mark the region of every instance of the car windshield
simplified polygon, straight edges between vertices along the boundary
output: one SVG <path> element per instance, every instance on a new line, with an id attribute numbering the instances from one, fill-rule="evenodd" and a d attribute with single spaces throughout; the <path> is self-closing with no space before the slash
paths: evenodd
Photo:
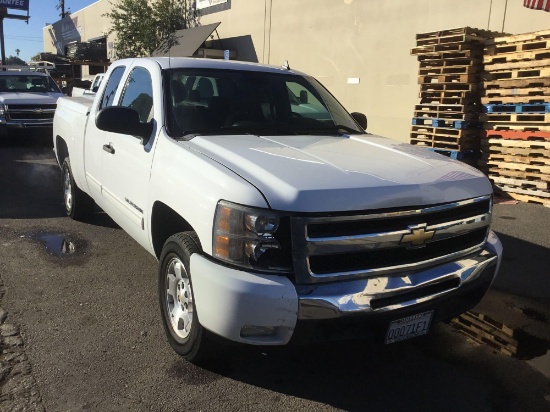
<path id="1" fill-rule="evenodd" d="M 6 75 L 0 76 L 0 93 L 13 92 L 54 92 L 61 93 L 61 92 L 53 80 L 49 76 L 25 75 L 19 74 L 21 75 Z"/>
<path id="2" fill-rule="evenodd" d="M 313 78 L 293 74 L 228 70 L 200 69 L 170 69 L 168 73 L 168 94 L 169 98 L 168 123 L 169 132 L 174 138 L 200 134 L 243 134 L 247 133 L 272 135 L 364 133 L 354 120 L 329 92 Z"/>

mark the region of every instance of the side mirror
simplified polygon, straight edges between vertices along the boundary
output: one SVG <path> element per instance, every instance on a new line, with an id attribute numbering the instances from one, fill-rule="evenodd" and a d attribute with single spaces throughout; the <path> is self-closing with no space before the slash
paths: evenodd
<path id="1" fill-rule="evenodd" d="M 350 114 L 358 124 L 365 130 L 367 129 L 367 118 L 365 114 L 356 112 L 354 112 Z"/>
<path id="2" fill-rule="evenodd" d="M 148 141 L 153 131 L 153 123 L 141 123 L 138 112 L 135 110 L 127 107 L 119 106 L 111 106 L 102 109 L 97 113 L 95 121 L 98 129 L 109 132 L 135 136 L 141 139 L 141 144 L 145 145 Z"/>
<path id="3" fill-rule="evenodd" d="M 301 90 L 300 93 L 299 99 L 301 104 L 307 104 L 308 102 L 308 92 L 305 90 Z"/>

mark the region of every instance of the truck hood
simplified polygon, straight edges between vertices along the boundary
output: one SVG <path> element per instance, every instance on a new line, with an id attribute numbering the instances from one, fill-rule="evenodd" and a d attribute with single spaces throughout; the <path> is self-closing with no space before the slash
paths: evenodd
<path id="1" fill-rule="evenodd" d="M 0 104 L 52 104 L 56 103 L 57 99 L 64 95 L 60 93 L 39 93 L 23 92 L 21 93 L 0 93 Z"/>
<path id="2" fill-rule="evenodd" d="M 187 143 L 196 150 L 222 164 L 258 188 L 274 210 L 305 212 L 347 211 L 426 205 L 456 201 L 492 193 L 491 184 L 483 173 L 462 163 L 411 145 L 374 135 L 334 136 L 259 136 L 251 135 L 225 136 L 197 136 Z"/>

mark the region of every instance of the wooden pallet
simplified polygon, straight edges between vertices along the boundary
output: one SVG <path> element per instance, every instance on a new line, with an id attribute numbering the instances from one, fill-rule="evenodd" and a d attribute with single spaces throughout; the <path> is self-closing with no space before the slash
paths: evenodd
<path id="1" fill-rule="evenodd" d="M 542 49 L 534 51 L 517 52 L 507 53 L 502 53 L 494 55 L 483 55 L 483 61 L 486 67 L 490 67 L 490 65 L 505 63 L 510 63 L 524 61 L 531 61 L 545 59 L 550 58 L 550 49 Z"/>
<path id="2" fill-rule="evenodd" d="M 489 168 L 494 168 L 510 170 L 515 170 L 523 172 L 530 172 L 544 174 L 548 174 L 550 180 L 550 166 L 544 165 L 527 164 L 523 163 L 502 162 L 490 160 L 486 163 Z"/>
<path id="3" fill-rule="evenodd" d="M 476 113 L 445 112 L 445 111 L 441 112 L 436 110 L 434 111 L 414 111 L 414 118 L 429 118 L 433 119 L 434 118 L 447 119 L 469 121 L 476 121 L 479 119 L 479 115 Z"/>
<path id="4" fill-rule="evenodd" d="M 529 158 L 530 157 L 538 159 L 550 159 L 550 148 L 536 148 L 528 147 L 500 146 L 499 143 L 489 143 L 484 139 L 480 139 L 480 145 L 485 153 L 490 153 L 490 155 L 496 154 L 523 157 Z M 507 143 L 510 141 L 506 141 L 503 143 Z M 496 139 L 490 139 L 494 141 Z"/>
<path id="5" fill-rule="evenodd" d="M 418 54 L 417 58 L 420 62 L 436 60 L 459 59 L 466 59 L 481 62 L 483 57 L 483 52 L 480 48 L 476 50 L 448 51 L 428 52 L 422 54 Z"/>
<path id="6" fill-rule="evenodd" d="M 463 130 L 451 128 L 438 127 L 420 126 L 412 126 L 412 132 L 422 133 L 450 137 L 457 139 L 462 138 L 468 137 L 472 137 L 479 138 L 481 131 L 476 129 L 474 130 Z"/>
<path id="7" fill-rule="evenodd" d="M 550 202 L 550 192 L 542 190 L 530 189 L 519 188 L 514 186 L 510 186 L 498 183 L 496 183 L 493 185 L 502 191 L 509 193 L 513 193 L 522 195 L 533 196 L 541 199 L 545 199 Z"/>
<path id="8" fill-rule="evenodd" d="M 499 139 L 520 140 L 545 141 L 550 141 L 550 132 L 544 131 L 513 130 L 485 130 L 482 136 L 483 137 Z"/>
<path id="9" fill-rule="evenodd" d="M 472 150 L 478 150 L 478 142 L 474 139 L 469 140 L 467 139 L 462 139 L 458 140 L 454 139 L 449 139 L 445 137 L 441 136 L 435 136 L 432 140 L 421 138 L 412 137 L 414 136 L 411 132 L 410 144 L 426 148 L 432 148 L 446 150 L 451 150 L 458 151 L 462 152 Z"/>
<path id="10" fill-rule="evenodd" d="M 420 117 L 416 117 L 412 119 L 412 125 L 419 126 L 430 126 L 436 128 L 448 128 L 464 130 L 469 129 L 480 129 L 481 124 L 477 121 L 469 121 L 449 119 L 442 118 Z"/>
<path id="11" fill-rule="evenodd" d="M 550 158 L 546 157 L 538 156 L 540 157 L 525 155 L 520 156 L 518 155 L 510 155 L 497 152 L 489 151 L 491 152 L 483 154 L 481 160 L 485 162 L 504 162 L 519 163 L 523 163 L 531 165 L 537 165 L 550 166 Z"/>
<path id="12" fill-rule="evenodd" d="M 492 104 L 484 105 L 483 112 L 488 113 L 514 113 L 533 114 L 550 113 L 550 103 L 541 103 L 539 104 Z"/>
<path id="13" fill-rule="evenodd" d="M 440 58 L 424 59 L 419 61 L 419 68 L 435 68 L 437 67 L 442 68 L 465 67 L 483 67 L 481 61 L 470 58 L 462 57 L 457 57 L 453 58 Z"/>
<path id="14" fill-rule="evenodd" d="M 550 77 L 544 77 L 542 78 L 536 78 L 514 79 L 492 80 L 487 80 L 483 82 L 484 89 L 512 89 L 531 88 L 546 87 L 550 87 Z M 490 90 L 491 94 L 494 90 Z M 488 93 L 487 91 L 484 93 Z"/>
<path id="15" fill-rule="evenodd" d="M 415 106 L 415 111 L 427 111 L 440 113 L 479 113 L 479 107 L 472 105 L 446 104 L 420 104 Z"/>
<path id="16" fill-rule="evenodd" d="M 527 70 L 544 68 L 550 66 L 550 59 L 543 59 L 539 60 L 534 60 L 515 62 L 510 62 L 494 64 L 485 64 L 485 71 L 491 73 L 503 71 L 507 71 L 517 69 L 523 69 Z"/>
<path id="17" fill-rule="evenodd" d="M 481 139 L 482 143 L 483 144 L 492 148 L 495 147 L 505 147 L 525 149 L 532 150 L 544 150 L 542 151 L 550 150 L 550 142 L 546 141 L 533 141 L 511 140 L 507 140 L 491 138 L 489 139 Z"/>
<path id="18" fill-rule="evenodd" d="M 550 131 L 550 124 L 548 123 L 519 122 L 513 123 L 494 122 L 484 121 L 484 129 L 489 130 L 508 130 L 531 131 Z"/>
<path id="19" fill-rule="evenodd" d="M 476 43 L 483 44 L 485 39 L 483 37 L 470 34 L 448 34 L 446 35 L 429 37 L 417 38 L 416 43 L 418 47 L 426 46 L 437 45 L 461 43 Z"/>
<path id="20" fill-rule="evenodd" d="M 481 102 L 484 104 L 505 104 L 509 103 L 518 104 L 538 104 L 550 102 L 550 87 L 535 87 L 531 88 L 512 88 L 492 89 L 484 91 L 485 96 L 481 97 Z"/>
<path id="21" fill-rule="evenodd" d="M 465 65 L 461 66 L 437 66 L 421 67 L 419 70 L 419 76 L 433 76 L 455 74 L 460 74 L 464 75 L 473 74 L 479 74 L 482 70 L 482 66 L 478 65 L 475 66 L 471 65 Z"/>
<path id="22" fill-rule="evenodd" d="M 484 76 L 488 81 L 492 81 L 502 79 L 512 79 L 533 78 L 537 78 L 541 77 L 550 76 L 550 67 L 534 67 L 536 68 L 531 68 L 513 69 L 497 71 L 492 72 L 488 73 Z"/>
<path id="23" fill-rule="evenodd" d="M 500 32 L 497 32 L 474 28 L 466 26 L 467 27 L 456 28 L 416 34 L 415 40 L 424 39 L 436 38 L 441 37 L 459 35 L 469 35 L 479 37 L 484 39 L 495 36 L 502 35 Z"/>
<path id="24" fill-rule="evenodd" d="M 425 45 L 416 47 L 411 50 L 411 55 L 415 55 L 432 54 L 436 52 L 453 52 L 471 50 L 475 50 L 482 53 L 483 48 L 483 44 L 465 43 L 458 42 L 456 43 L 439 44 L 431 45 Z"/>
<path id="25" fill-rule="evenodd" d="M 538 124 L 544 125 L 550 123 L 550 113 L 537 113 L 539 114 L 532 113 L 528 114 L 522 113 L 482 113 L 480 116 L 480 120 L 486 122 L 502 123 L 503 124 L 509 123 Z"/>
<path id="26" fill-rule="evenodd" d="M 446 90 L 440 91 L 434 90 L 432 91 L 421 91 L 418 96 L 422 99 L 427 98 L 433 100 L 437 100 L 445 98 L 458 98 L 462 99 L 467 98 L 478 98 L 478 94 L 476 92 L 457 90 Z"/>
<path id="27" fill-rule="evenodd" d="M 486 44 L 485 49 L 485 54 L 492 55 L 504 53 L 513 53 L 529 51 L 535 50 L 546 49 L 550 47 L 550 39 L 541 39 L 539 40 L 527 41 L 514 43 L 500 44 Z"/>
<path id="28" fill-rule="evenodd" d="M 531 172 L 526 172 L 510 170 L 497 168 L 488 168 L 487 173 L 505 177 L 509 177 L 513 178 L 529 180 L 536 180 L 541 181 L 550 182 L 550 176 L 547 174 L 543 174 Z M 482 161 L 479 165 L 483 165 Z"/>
<path id="29" fill-rule="evenodd" d="M 440 84 L 471 83 L 478 83 L 480 80 L 480 76 L 475 74 L 442 74 L 440 75 L 420 75 L 418 78 L 418 84 L 435 83 Z"/>
<path id="30" fill-rule="evenodd" d="M 492 38 L 486 40 L 486 45 L 489 46 L 503 44 L 517 43 L 524 42 L 537 41 L 543 39 L 550 39 L 550 30 L 541 30 L 543 31 L 538 31 L 526 33 L 510 35 L 497 35 Z"/>
<path id="31" fill-rule="evenodd" d="M 509 192 L 505 192 L 505 195 L 516 200 L 527 203 L 537 203 L 542 205 L 546 207 L 550 207 L 550 201 L 546 198 L 544 198 L 536 196 L 517 193 L 511 192 L 507 191 Z M 503 190 L 501 189 L 497 187 L 497 189 Z"/>
<path id="32" fill-rule="evenodd" d="M 511 356 L 515 355 L 518 351 L 518 342 L 514 337 L 514 331 L 510 328 L 498 322 L 491 319 L 485 315 L 469 311 L 451 320 L 451 324 L 459 330 L 477 342 L 482 344 L 486 344 L 499 353 Z"/>
<path id="33" fill-rule="evenodd" d="M 465 83 L 461 83 L 455 82 L 457 83 L 425 83 L 421 84 L 421 91 L 470 91 L 472 92 L 478 90 L 478 84 Z"/>
<path id="34" fill-rule="evenodd" d="M 547 191 L 550 187 L 550 182 L 539 181 L 527 180 L 505 177 L 494 175 L 490 173 L 489 178 L 493 183 L 499 187 L 509 187 L 521 189 L 526 190 L 530 190 Z"/>

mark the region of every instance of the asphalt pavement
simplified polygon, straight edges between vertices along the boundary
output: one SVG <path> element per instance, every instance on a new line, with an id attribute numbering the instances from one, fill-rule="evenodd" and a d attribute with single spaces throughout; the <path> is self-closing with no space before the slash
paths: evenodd
<path id="1" fill-rule="evenodd" d="M 451 324 L 437 324 L 427 336 L 385 347 L 360 341 L 277 348 L 233 346 L 224 348 L 218 359 L 201 367 L 185 362 L 171 350 L 164 336 L 158 306 L 155 260 L 100 210 L 86 223 L 69 220 L 63 213 L 60 174 L 50 146 L 33 142 L 22 145 L 0 145 L 0 332 L 2 343 L 0 358 L 0 410 L 75 411 L 279 410 L 424 411 L 550 411 L 550 209 L 534 204 L 496 204 L 492 223 L 506 248 L 500 275 L 485 298 L 473 311 L 477 318 L 471 322 L 488 322 L 494 330 L 467 335 Z M 505 347 L 518 353 L 506 354 Z"/>

